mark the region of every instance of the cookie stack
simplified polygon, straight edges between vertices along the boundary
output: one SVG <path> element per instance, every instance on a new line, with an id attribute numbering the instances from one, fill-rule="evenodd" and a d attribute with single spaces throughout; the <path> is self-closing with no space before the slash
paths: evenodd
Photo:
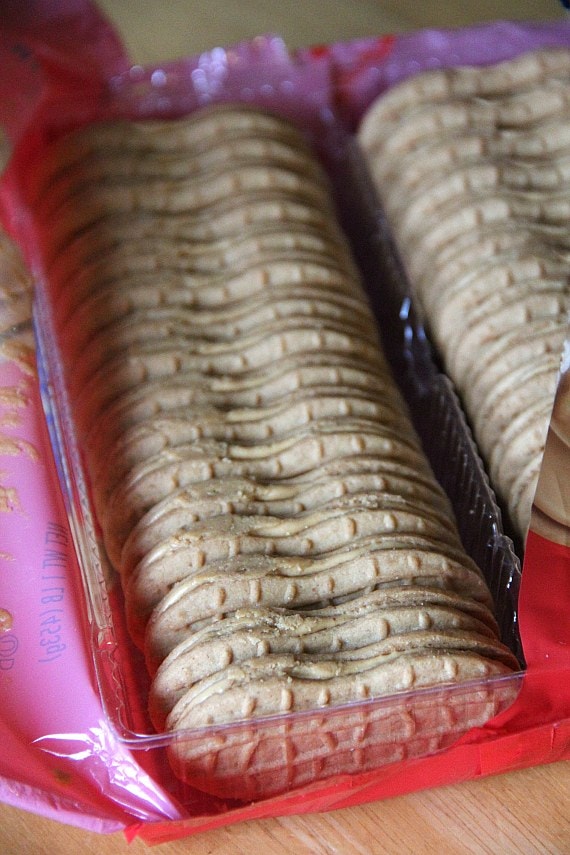
<path id="1" fill-rule="evenodd" d="M 432 71 L 407 79 L 370 106 L 359 130 L 359 138 L 409 277 L 447 371 L 457 386 L 494 483 L 522 540 L 526 535 L 558 377 L 560 356 L 567 332 L 570 301 L 570 50 L 540 50 L 494 66 Z"/>
<path id="2" fill-rule="evenodd" d="M 130 633 L 144 651 L 152 679 L 150 710 L 156 728 L 179 731 L 360 701 L 385 694 L 509 673 L 518 663 L 498 640 L 490 596 L 480 573 L 462 549 L 447 499 L 431 473 L 381 350 L 374 322 L 343 234 L 338 227 L 328 181 L 300 133 L 280 118 L 243 106 L 210 107 L 183 121 L 92 126 L 58 142 L 33 178 L 39 214 L 52 224 L 43 252 L 76 428 L 107 553 L 122 578 Z M 256 748 L 253 742 L 224 768 L 213 749 L 193 760 L 181 741 L 171 749 L 181 775 L 214 791 L 242 795 Z M 267 779 L 255 795 L 292 785 L 296 753 L 291 745 L 279 761 L 289 765 L 283 776 Z M 224 788 L 224 773 L 235 783 Z"/>

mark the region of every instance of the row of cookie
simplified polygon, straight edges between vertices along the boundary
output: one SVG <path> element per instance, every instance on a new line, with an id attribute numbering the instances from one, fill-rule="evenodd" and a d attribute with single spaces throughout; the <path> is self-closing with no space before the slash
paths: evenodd
<path id="1" fill-rule="evenodd" d="M 180 139 L 169 153 L 160 151 L 167 123 L 120 124 L 100 126 L 92 134 L 87 153 L 70 164 L 65 140 L 55 146 L 52 159 L 46 158 L 35 178 L 31 192 L 38 213 L 54 221 L 45 249 L 46 260 L 55 259 L 76 238 L 81 252 L 81 233 L 95 223 L 104 228 L 84 241 L 83 251 L 98 257 L 104 242 L 111 248 L 127 239 L 133 243 L 150 241 L 149 255 L 158 249 L 152 240 L 165 234 L 191 254 L 195 247 L 197 255 L 205 254 L 208 240 L 218 245 L 224 239 L 241 236 L 242 229 L 281 221 L 280 205 L 288 206 L 308 229 L 312 219 L 318 229 L 327 229 L 327 221 L 319 212 L 330 211 L 330 198 L 324 174 L 310 153 L 302 136 L 276 119 L 253 114 L 234 129 L 234 112 L 217 109 L 217 116 L 197 123 L 190 119 L 179 123 Z M 193 150 L 198 129 L 205 132 L 206 148 Z M 132 167 L 149 162 L 154 173 L 149 175 Z M 123 144 L 124 135 L 130 134 L 128 144 Z M 267 210 L 258 204 L 267 202 Z"/>
<path id="2" fill-rule="evenodd" d="M 83 153 L 99 151 L 103 174 L 109 153 L 124 148 L 134 160 L 143 150 L 151 175 L 160 176 L 163 148 L 177 149 L 179 136 L 201 136 L 198 129 L 255 123 L 254 110 L 209 110 L 186 123 L 132 128 L 89 130 L 72 141 L 62 142 L 65 168 L 59 169 L 57 149 L 51 162 L 55 197 L 44 204 L 57 218 L 56 251 L 45 253 L 75 420 L 107 549 L 121 575 L 131 633 L 144 649 L 152 675 L 157 670 L 152 697 L 156 726 L 186 727 L 190 708 L 212 723 L 330 704 L 429 683 L 450 682 L 509 670 L 517 665 L 498 640 L 489 593 L 479 571 L 462 550 L 447 500 L 432 475 L 382 353 L 348 248 L 334 219 L 332 202 L 317 166 L 305 168 L 303 178 L 267 163 L 267 147 L 251 147 L 261 161 L 247 167 L 257 178 L 246 187 L 243 167 L 221 157 L 222 167 L 207 165 L 205 177 L 154 178 L 118 163 L 107 182 L 83 165 Z M 239 685 L 242 700 L 205 713 L 203 702 L 229 690 Z M 330 223 L 312 230 L 306 224 L 319 216 Z M 38 189 L 53 186 L 49 174 L 38 180 Z M 217 148 L 208 130 L 203 151 Z M 350 632 L 343 616 L 354 609 Z M 191 170 L 201 159 L 190 154 Z"/>
<path id="3" fill-rule="evenodd" d="M 77 387 L 80 398 L 87 395 L 90 387 L 103 390 L 103 394 L 114 397 L 118 394 L 115 384 L 123 382 L 127 387 L 142 378 L 131 376 L 121 379 L 120 368 L 131 369 L 133 351 L 142 337 L 145 347 L 149 337 L 168 338 L 168 343 L 177 349 L 144 355 L 148 358 L 145 368 L 145 379 L 152 375 L 153 368 L 148 368 L 148 360 L 154 359 L 154 369 L 160 360 L 166 371 L 173 370 L 167 356 L 176 352 L 176 359 L 180 360 L 179 349 L 181 342 L 176 340 L 173 333 L 182 327 L 185 336 L 191 335 L 195 340 L 206 339 L 205 349 L 213 351 L 213 356 L 199 362 L 195 352 L 189 356 L 190 364 L 209 374 L 241 371 L 246 370 L 248 362 L 257 365 L 260 374 L 259 360 L 267 359 L 271 361 L 283 352 L 302 347 L 304 354 L 309 350 L 327 348 L 327 344 L 321 335 L 309 349 L 306 332 L 311 330 L 311 324 L 306 325 L 306 329 L 299 329 L 299 319 L 295 318 L 292 332 L 285 341 L 283 332 L 287 327 L 287 302 L 292 288 L 287 288 L 287 299 L 278 300 L 274 285 L 271 292 L 262 296 L 265 312 L 269 309 L 271 319 L 286 318 L 279 323 L 273 323 L 272 336 L 267 336 L 268 329 L 257 330 L 255 338 L 251 342 L 254 354 L 248 358 L 248 350 L 230 345 L 226 352 L 210 345 L 210 339 L 231 339 L 236 333 L 235 325 L 229 325 L 226 306 L 222 305 L 214 319 L 212 310 L 206 315 L 199 313 L 189 319 L 187 309 L 183 313 L 173 310 L 170 317 L 165 318 L 161 312 L 154 310 L 150 319 L 143 313 L 135 313 L 117 323 L 109 323 L 108 315 L 102 316 L 103 330 L 80 343 L 74 342 L 74 325 L 77 320 L 74 316 L 63 327 L 62 334 L 74 365 L 73 387 Z M 334 269 L 329 272 L 324 266 L 325 259 L 314 259 L 321 262 L 321 270 L 317 269 L 317 276 L 329 285 L 325 292 L 320 286 L 313 291 L 321 300 L 309 301 L 310 292 L 305 284 L 291 310 L 297 315 L 307 315 L 325 320 L 339 299 L 350 305 L 341 307 L 350 309 L 350 314 L 336 312 L 336 319 L 341 321 L 338 329 L 358 331 L 360 339 L 366 332 L 366 339 L 376 339 L 369 315 L 361 310 L 361 303 L 348 293 L 339 293 L 338 288 L 348 289 L 346 275 L 338 277 L 332 288 L 326 280 L 332 280 Z M 118 374 L 116 365 L 107 366 L 106 359 L 115 353 L 114 342 L 121 342 Z M 243 306 L 232 305 L 231 312 L 246 317 L 249 310 L 255 315 L 255 307 L 248 302 Z M 77 362 L 78 353 L 87 345 L 96 358 L 81 364 Z M 345 350 L 348 345 L 340 332 L 333 342 L 333 349 Z M 79 237 L 83 245 L 91 246 L 96 241 L 84 229 Z M 88 300 L 81 304 L 82 318 L 93 319 Z M 68 248 L 72 248 L 74 260 L 79 266 L 84 267 L 83 257 L 77 254 L 77 247 L 73 242 Z M 202 284 L 195 292 L 196 302 L 203 300 L 207 285 Z M 263 259 L 263 247 L 257 244 L 256 274 Z M 106 363 L 102 370 L 109 375 L 108 382 L 98 376 L 97 370 L 102 359 Z M 290 270 L 291 279 L 301 279 L 304 271 Z M 291 229 L 291 223 L 285 223 L 284 237 L 287 241 Z M 96 231 L 99 235 L 106 225 L 96 220 Z M 129 362 L 125 367 L 124 348 L 129 345 Z M 247 199 L 239 198 L 239 204 L 247 209 Z M 87 377 L 91 377 L 86 392 L 83 387 Z M 333 256 L 329 240 L 327 256 Z M 101 302 L 101 294 L 98 288 L 95 297 Z M 375 361 L 378 356 L 376 346 L 372 355 Z M 359 320 L 353 324 L 352 316 L 356 313 Z M 91 422 L 92 407 L 86 419 Z M 266 152 L 262 150 L 260 156 L 266 157 Z M 100 431 L 95 427 L 94 433 L 100 435 Z M 198 335 L 206 330 L 207 336 Z M 241 240 L 242 246 L 245 241 L 243 234 Z M 83 323 L 80 332 L 85 333 Z M 215 249 L 219 241 L 212 244 Z M 228 387 L 227 392 L 235 391 Z"/>
<path id="4" fill-rule="evenodd" d="M 505 503 L 521 538 L 525 537 L 551 411 L 570 306 L 569 270 L 570 176 L 570 51 L 544 49 L 492 67 L 434 71 L 409 79 L 372 105 L 360 128 L 359 137 L 413 287 L 424 310 L 428 326 L 448 372 L 460 391 L 493 482 Z"/>
<path id="5" fill-rule="evenodd" d="M 474 599 L 468 609 L 458 593 L 433 586 L 426 598 L 427 585 L 418 583 L 376 588 L 341 603 L 299 612 L 276 606 L 240 609 L 211 624 L 196 629 L 172 649 L 156 673 L 151 692 L 151 715 L 158 730 L 162 729 L 168 717 L 172 723 L 183 707 L 187 711 L 188 689 L 233 665 L 264 655 L 291 654 L 302 660 L 316 655 L 320 661 L 336 658 L 340 662 L 364 658 L 363 653 L 384 653 L 386 663 L 399 645 L 407 645 L 410 652 L 416 648 L 454 647 L 463 635 L 466 641 L 485 637 L 490 648 L 496 643 L 495 630 L 486 608 Z M 503 653 L 504 659 L 512 665 L 512 659 Z"/>

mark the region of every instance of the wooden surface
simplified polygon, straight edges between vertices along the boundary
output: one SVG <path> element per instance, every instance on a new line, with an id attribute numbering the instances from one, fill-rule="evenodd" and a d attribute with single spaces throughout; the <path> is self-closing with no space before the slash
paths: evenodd
<path id="1" fill-rule="evenodd" d="M 101 835 L 90 833 L 6 807 L 0 810 L 0 852 L 4 855 L 107 855 L 124 852 L 132 855 L 155 851 L 160 855 L 316 855 L 479 855 L 568 855 L 570 851 L 570 763 L 561 763 L 459 785 L 431 790 L 378 803 L 322 814 L 277 818 L 234 825 L 149 849 L 140 839 L 128 845 L 121 834 Z"/>
<path id="2" fill-rule="evenodd" d="M 463 853 L 568 855 L 570 851 L 570 763 L 558 764 L 432 790 L 379 803 L 324 814 L 273 819 L 236 825 L 158 847 L 161 855 L 189 854 L 250 855 L 257 852 L 269 855 L 344 855 L 440 853 L 447 855 Z M 560 4 L 546 0 L 480 0 L 475 5 L 455 0 L 441 0 L 436 4 L 403 3 L 399 0 L 159 0 L 104 0 L 101 4 L 120 31 L 134 61 L 143 63 L 161 61 L 268 32 L 281 34 L 292 47 L 427 26 L 454 26 L 495 18 L 560 18 L 563 14 Z M 128 848 L 123 835 L 95 835 L 0 804 L 0 855 L 74 853 L 147 852 L 146 846 L 137 840 Z"/>

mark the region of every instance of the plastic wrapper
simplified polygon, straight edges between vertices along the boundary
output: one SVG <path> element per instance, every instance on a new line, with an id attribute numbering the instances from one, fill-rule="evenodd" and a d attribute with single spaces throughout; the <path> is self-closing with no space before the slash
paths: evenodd
<path id="1" fill-rule="evenodd" d="M 8 537 L 1 556 L 11 572 L 2 574 L 0 643 L 2 716 L 6 750 L 0 771 L 4 801 L 104 832 L 123 828 L 156 843 L 247 818 L 328 809 L 570 756 L 570 702 L 567 651 L 568 557 L 564 546 L 530 532 L 521 583 L 520 562 L 502 531 L 500 514 L 453 391 L 436 369 L 386 236 L 379 238 L 365 178 L 355 158 L 350 132 L 372 97 L 406 74 L 444 61 L 451 64 L 496 61 L 543 44 L 570 44 L 569 26 L 486 25 L 482 39 L 464 31 L 415 33 L 303 52 L 291 57 L 280 38 L 267 37 L 158 68 L 131 67 L 112 32 L 89 5 L 68 3 L 69 29 L 51 28 L 49 4 L 37 4 L 38 19 L 26 21 L 14 11 L 0 42 L 0 54 L 11 62 L 2 84 L 2 119 L 14 151 L 1 186 L 4 220 L 37 281 L 36 323 L 40 345 L 41 385 L 56 455 L 53 461 L 29 349 L 24 363 L 11 352 L 3 365 L 3 420 L 13 451 L 1 451 Z M 251 723 L 232 727 L 246 748 L 254 738 L 282 747 L 293 736 L 300 758 L 299 775 L 287 793 L 254 801 L 256 773 L 243 803 L 217 798 L 180 784 L 167 765 L 165 748 L 171 737 L 153 733 L 146 719 L 144 671 L 124 628 L 120 587 L 108 584 L 62 390 L 60 357 L 52 342 L 50 312 L 38 251 L 42 231 L 28 206 L 27 165 L 42 154 L 44 144 L 69 129 L 100 119 L 181 116 L 206 103 L 237 100 L 273 108 L 311 133 L 332 176 L 345 226 L 353 241 L 391 360 L 434 468 L 453 501 L 464 542 L 486 576 L 493 595 L 502 636 L 521 661 L 521 672 L 494 684 L 447 688 L 336 710 L 268 721 L 253 733 Z M 342 757 L 342 736 L 360 729 L 363 715 L 374 722 L 370 736 L 375 751 Z M 518 700 L 480 726 L 460 735 L 450 726 L 466 708 L 492 714 L 501 708 L 503 687 L 509 701 L 518 693 Z M 188 750 L 200 753 L 223 750 L 224 731 L 183 735 Z M 302 762 L 303 741 L 318 732 L 323 745 L 317 768 Z M 55 699 L 39 708 L 29 700 L 38 695 Z M 73 701 L 61 702 L 72 673 Z M 58 470 L 64 487 L 61 498 L 56 486 Z M 552 586 L 541 583 L 546 566 Z M 20 92 L 17 106 L 9 93 Z"/>

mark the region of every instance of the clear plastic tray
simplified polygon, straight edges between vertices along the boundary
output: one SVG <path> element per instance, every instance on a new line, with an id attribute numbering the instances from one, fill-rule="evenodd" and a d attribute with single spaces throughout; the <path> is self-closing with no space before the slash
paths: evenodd
<path id="1" fill-rule="evenodd" d="M 410 758 L 428 755 L 445 749 L 472 727 L 478 727 L 511 704 L 520 688 L 523 659 L 517 624 L 517 600 L 521 564 L 510 539 L 503 534 L 501 516 L 459 405 L 448 381 L 439 372 L 414 311 L 389 235 L 377 230 L 365 180 L 355 149 L 332 164 L 332 176 L 339 201 L 340 214 L 353 245 L 387 351 L 434 470 L 452 500 L 466 550 L 481 568 L 492 593 L 502 638 L 519 658 L 521 671 L 510 676 L 472 683 L 400 694 L 331 709 L 291 714 L 182 733 L 156 734 L 147 715 L 148 678 L 142 655 L 131 642 L 126 628 L 119 580 L 109 565 L 102 548 L 65 387 L 62 357 L 51 313 L 48 284 L 39 281 L 34 313 L 43 400 L 82 574 L 93 658 L 103 705 L 113 729 L 160 782 L 186 806 L 207 798 L 249 800 L 338 775 L 369 771 Z"/>

